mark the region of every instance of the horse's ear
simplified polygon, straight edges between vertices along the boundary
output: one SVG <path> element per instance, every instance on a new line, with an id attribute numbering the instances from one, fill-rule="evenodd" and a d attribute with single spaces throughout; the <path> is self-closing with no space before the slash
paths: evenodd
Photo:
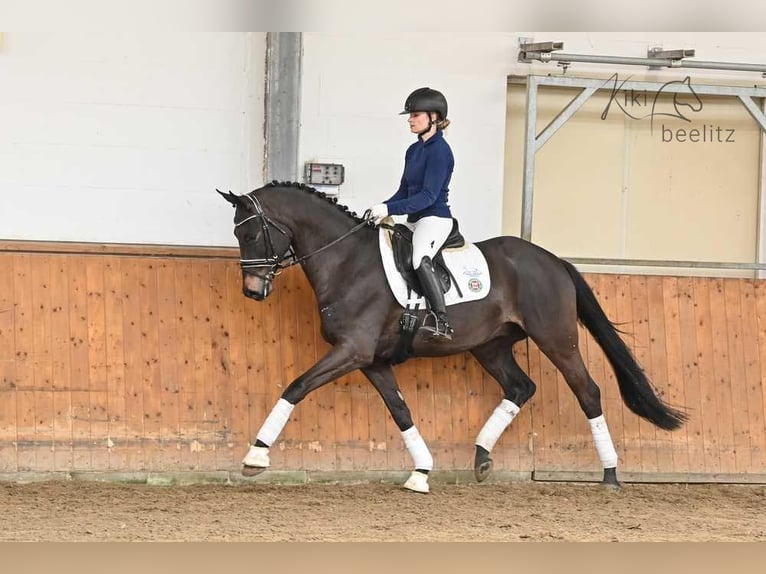
<path id="1" fill-rule="evenodd" d="M 236 207 L 239 203 L 239 196 L 237 196 L 230 191 L 228 193 L 224 193 L 217 189 L 215 190 L 227 201 Z"/>

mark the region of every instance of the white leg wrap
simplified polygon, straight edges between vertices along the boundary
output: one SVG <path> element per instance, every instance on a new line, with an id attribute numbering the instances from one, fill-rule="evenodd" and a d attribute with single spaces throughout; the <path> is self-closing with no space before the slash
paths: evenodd
<path id="1" fill-rule="evenodd" d="M 611 438 L 604 416 L 602 415 L 593 419 L 587 419 L 591 427 L 594 443 L 600 460 L 604 468 L 613 468 L 617 467 L 618 457 Z"/>
<path id="2" fill-rule="evenodd" d="M 401 433 L 406 446 L 413 460 L 416 469 L 426 470 L 430 471 L 433 467 L 433 457 L 416 427 L 414 425 Z"/>
<path id="3" fill-rule="evenodd" d="M 269 451 L 269 447 L 258 447 L 251 445 L 248 452 L 242 461 L 242 463 L 246 466 L 258 468 L 267 468 L 270 466 Z"/>
<path id="4" fill-rule="evenodd" d="M 281 397 L 264 422 L 255 439 L 259 440 L 269 446 L 273 445 L 279 435 L 287 422 L 294 407 L 295 406 L 283 399 Z"/>
<path id="5" fill-rule="evenodd" d="M 482 447 L 488 451 L 491 451 L 503 432 L 509 425 L 520 410 L 520 407 L 511 401 L 503 399 L 500 404 L 496 407 L 492 414 L 478 434 L 475 444 Z"/>

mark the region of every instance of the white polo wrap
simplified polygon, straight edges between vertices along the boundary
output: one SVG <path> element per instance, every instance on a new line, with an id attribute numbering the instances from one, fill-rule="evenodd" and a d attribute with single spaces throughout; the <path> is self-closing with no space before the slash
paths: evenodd
<path id="1" fill-rule="evenodd" d="M 475 444 L 482 447 L 488 451 L 491 451 L 503 432 L 510 424 L 520 410 L 519 406 L 507 399 L 503 399 L 500 404 L 496 407 L 492 414 L 478 434 Z"/>
<path id="2" fill-rule="evenodd" d="M 265 444 L 269 446 L 273 445 L 279 435 L 287 422 L 294 407 L 295 406 L 284 399 L 280 398 L 264 422 L 257 435 L 256 439 L 261 441 Z"/>
<path id="3" fill-rule="evenodd" d="M 401 433 L 405 444 L 414 462 L 415 469 L 426 470 L 430 471 L 433 467 L 433 459 L 431 454 L 417 428 L 414 425 Z"/>
<path id="4" fill-rule="evenodd" d="M 603 414 L 598 417 L 587 420 L 590 424 L 595 445 L 599 458 L 604 468 L 614 468 L 617 466 L 618 458 Z"/>

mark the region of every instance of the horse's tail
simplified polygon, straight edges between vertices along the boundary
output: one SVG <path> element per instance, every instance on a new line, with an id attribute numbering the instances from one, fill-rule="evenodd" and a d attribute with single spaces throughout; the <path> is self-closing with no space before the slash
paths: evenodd
<path id="1" fill-rule="evenodd" d="M 623 400 L 632 412 L 665 430 L 673 430 L 679 428 L 687 418 L 686 413 L 668 406 L 655 393 L 649 380 L 618 333 L 613 323 L 608 319 L 588 284 L 582 276 L 571 263 L 561 260 L 575 285 L 578 319 L 587 328 L 604 352 L 615 373 Z"/>

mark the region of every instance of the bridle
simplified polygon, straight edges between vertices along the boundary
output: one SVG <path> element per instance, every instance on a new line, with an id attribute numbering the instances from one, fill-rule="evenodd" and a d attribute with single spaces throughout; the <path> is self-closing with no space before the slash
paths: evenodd
<path id="1" fill-rule="evenodd" d="M 251 194 L 243 195 L 252 202 L 255 213 L 234 224 L 235 228 L 253 219 L 257 219 L 260 224 L 267 250 L 266 256 L 262 258 L 248 259 L 240 259 L 240 267 L 243 271 L 267 267 L 269 269 L 263 280 L 270 282 L 285 269 L 298 264 L 334 245 L 370 223 L 367 218 L 347 232 L 326 245 L 302 257 L 297 257 L 292 246 L 292 235 L 267 216 L 264 212 L 259 200 Z M 288 239 L 289 246 L 286 252 L 280 256 L 276 253 L 269 228 L 272 227 Z M 289 259 L 287 264 L 283 263 Z"/>

